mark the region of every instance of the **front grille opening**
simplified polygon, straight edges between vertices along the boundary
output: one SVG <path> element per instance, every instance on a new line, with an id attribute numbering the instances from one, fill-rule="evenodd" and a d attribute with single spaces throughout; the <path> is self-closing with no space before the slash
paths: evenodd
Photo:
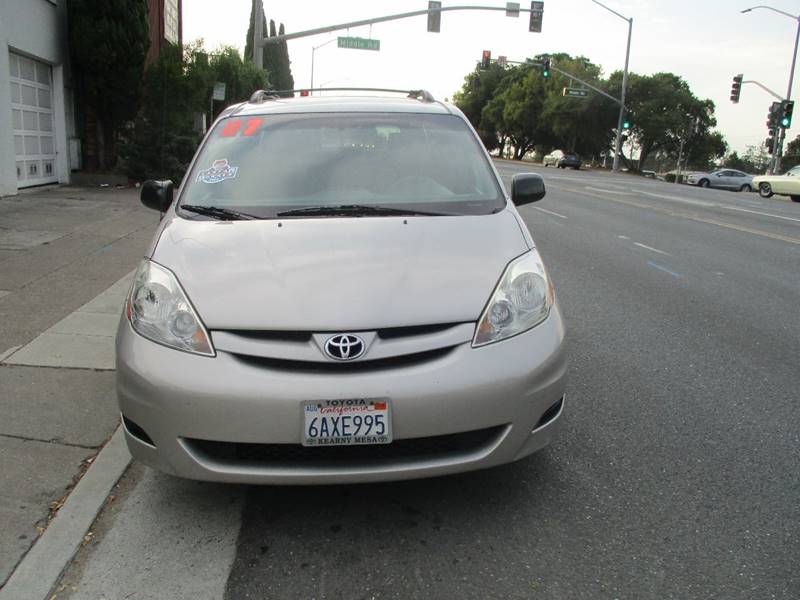
<path id="1" fill-rule="evenodd" d="M 299 444 L 264 444 L 221 442 L 186 438 L 185 442 L 200 455 L 216 462 L 261 467 L 288 467 L 373 466 L 378 466 L 399 462 L 413 462 L 473 453 L 494 444 L 506 426 L 496 426 L 490 428 L 440 436 L 396 440 L 389 444 L 377 445 L 306 447 Z"/>
<path id="2" fill-rule="evenodd" d="M 262 357 L 240 354 L 232 354 L 236 359 L 253 366 L 291 372 L 315 374 L 364 372 L 411 367 L 443 358 L 453 351 L 453 346 L 413 354 L 370 360 L 364 360 L 348 362 L 329 362 L 303 361 Z"/>
<path id="3" fill-rule="evenodd" d="M 311 332 L 301 331 L 262 330 L 224 330 L 227 332 L 245 338 L 267 342 L 290 342 L 301 343 L 310 341 L 312 337 Z"/>
<path id="4" fill-rule="evenodd" d="M 554 419 L 560 412 L 564 401 L 563 397 L 548 408 L 541 417 L 534 429 L 537 429 L 545 425 Z"/>
<path id="5" fill-rule="evenodd" d="M 143 428 L 133 421 L 123 415 L 122 418 L 124 425 L 128 432 L 134 437 L 140 441 L 154 447 L 156 446 L 153 441 Z"/>
<path id="6" fill-rule="evenodd" d="M 414 326 L 397 327 L 381 329 L 377 330 L 378 337 L 384 340 L 433 334 L 445 331 L 459 324 L 457 323 L 452 323 L 448 324 L 441 324 Z"/>

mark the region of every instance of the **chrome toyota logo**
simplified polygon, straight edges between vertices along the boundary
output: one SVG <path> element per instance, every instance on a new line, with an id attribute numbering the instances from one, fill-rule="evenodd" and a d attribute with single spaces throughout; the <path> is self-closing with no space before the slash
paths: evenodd
<path id="1" fill-rule="evenodd" d="M 331 337 L 325 342 L 324 349 L 326 354 L 333 359 L 343 361 L 356 359 L 365 353 L 366 345 L 362 338 L 353 334 L 340 334 Z"/>

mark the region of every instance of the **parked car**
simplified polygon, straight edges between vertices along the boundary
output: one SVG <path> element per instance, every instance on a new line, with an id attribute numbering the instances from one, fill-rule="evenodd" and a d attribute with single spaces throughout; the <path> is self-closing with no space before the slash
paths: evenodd
<path id="1" fill-rule="evenodd" d="M 566 365 L 563 321 L 552 283 L 531 236 L 516 207 L 545 197 L 545 183 L 538 174 L 515 174 L 508 192 L 474 129 L 457 107 L 435 101 L 428 92 L 410 92 L 408 97 L 337 96 L 280 98 L 257 91 L 249 101 L 227 108 L 206 135 L 174 200 L 171 181 L 146 181 L 141 190 L 142 203 L 163 213 L 162 221 L 136 273 L 120 322 L 116 339 L 117 393 L 128 447 L 135 459 L 164 472 L 193 479 L 266 484 L 320 484 L 420 478 L 479 469 L 517 460 L 547 445 L 557 433 L 563 413 Z"/>
<path id="2" fill-rule="evenodd" d="M 578 154 L 572 153 L 567 153 L 559 160 L 558 165 L 559 168 L 572 168 L 577 170 L 580 169 L 582 162 Z"/>
<path id="3" fill-rule="evenodd" d="M 544 167 L 553 166 L 557 166 L 564 154 L 561 150 L 556 150 L 544 156 L 542 163 Z"/>
<path id="4" fill-rule="evenodd" d="M 753 179 L 753 184 L 758 190 L 761 197 L 768 198 L 775 194 L 790 196 L 791 200 L 795 202 L 800 202 L 800 166 L 797 166 L 782 175 L 766 175 L 758 176 Z"/>
<path id="5" fill-rule="evenodd" d="M 754 187 L 753 180 L 753 176 L 738 170 L 730 169 L 720 169 L 709 173 L 701 172 L 693 172 L 686 175 L 686 183 L 690 185 L 696 185 L 700 187 L 726 189 L 747 192 L 753 191 Z"/>

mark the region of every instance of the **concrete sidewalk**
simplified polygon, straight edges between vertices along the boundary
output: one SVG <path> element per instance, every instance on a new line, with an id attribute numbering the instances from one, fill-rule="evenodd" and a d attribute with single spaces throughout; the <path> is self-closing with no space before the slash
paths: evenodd
<path id="1" fill-rule="evenodd" d="M 114 395 L 113 336 L 131 271 L 135 268 L 148 244 L 159 217 L 139 204 L 137 190 L 57 187 L 0 199 L 0 587 L 47 525 L 52 510 L 57 509 L 76 480 L 114 430 L 118 420 Z"/>

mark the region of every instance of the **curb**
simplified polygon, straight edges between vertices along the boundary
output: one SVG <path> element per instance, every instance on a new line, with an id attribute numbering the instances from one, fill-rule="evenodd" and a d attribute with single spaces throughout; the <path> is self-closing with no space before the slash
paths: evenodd
<path id="1" fill-rule="evenodd" d="M 80 546 L 111 491 L 132 460 L 127 448 L 122 427 L 118 427 L 110 440 L 99 453 L 91 466 L 77 484 L 45 531 L 17 566 L 0 592 L 0 600 L 17 600 L 24 598 L 48 600 L 52 589 Z"/>

